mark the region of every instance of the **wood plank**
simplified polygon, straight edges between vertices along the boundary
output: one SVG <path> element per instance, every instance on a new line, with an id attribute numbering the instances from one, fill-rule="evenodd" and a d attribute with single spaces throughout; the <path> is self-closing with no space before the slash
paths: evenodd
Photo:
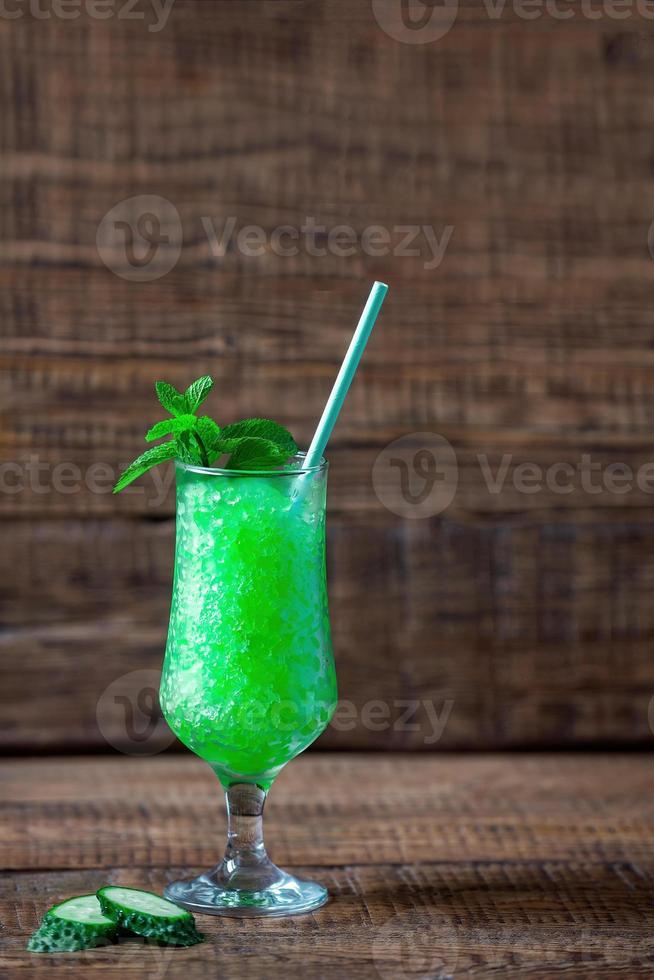
<path id="1" fill-rule="evenodd" d="M 157 418 L 151 386 L 162 375 L 181 386 L 210 369 L 219 383 L 211 404 L 221 422 L 272 409 L 305 441 L 326 397 L 366 288 L 336 280 L 329 291 L 319 280 L 246 280 L 248 296 L 228 296 L 198 279 L 192 289 L 202 294 L 203 312 L 198 314 L 195 299 L 162 289 L 161 305 L 175 310 L 163 320 L 148 295 L 139 302 L 130 294 L 117 296 L 98 275 L 62 274 L 68 285 L 62 298 L 61 273 L 51 287 L 33 273 L 7 279 L 7 341 L 0 362 L 6 385 L 19 396 L 23 411 L 3 434 L 3 444 L 13 451 L 57 445 L 70 450 L 90 445 L 98 450 L 117 448 L 130 453 L 143 436 L 144 425 Z M 340 440 L 393 426 L 404 432 L 430 428 L 484 428 L 487 438 L 502 438 L 502 430 L 523 429 L 525 437 L 575 435 L 578 445 L 592 447 L 613 437 L 641 435 L 643 446 L 653 416 L 651 333 L 645 310 L 652 297 L 646 294 L 614 309 L 609 296 L 593 310 L 596 326 L 582 309 L 593 301 L 591 290 L 584 285 L 578 296 L 545 297 L 545 289 L 526 288 L 517 300 L 508 284 L 463 300 L 447 293 L 462 286 L 444 286 L 445 297 L 409 283 L 384 309 L 384 330 L 374 337 L 337 431 Z M 111 318 L 108 330 L 79 313 L 68 306 L 72 302 L 91 302 L 100 319 Z M 29 298 L 39 307 L 26 329 L 11 311 L 26 306 Z M 76 330 L 59 321 L 62 316 L 83 318 Z M 136 284 L 118 283 L 118 292 Z M 616 317 L 617 328 L 604 321 Z"/>
<path id="2" fill-rule="evenodd" d="M 166 874 L 118 867 L 107 870 L 7 874 L 0 888 L 0 914 L 7 931 L 0 967 L 17 977 L 42 977 L 44 970 L 64 969 L 69 977 L 175 977 L 204 978 L 208 972 L 231 978 L 268 978 L 276 969 L 291 977 L 358 978 L 461 975 L 548 978 L 560 971 L 571 977 L 650 977 L 654 947 L 648 920 L 653 871 L 638 865 L 571 862 L 526 862 L 521 865 L 459 863 L 362 867 L 293 869 L 327 883 L 332 897 L 329 905 L 312 915 L 286 920 L 243 920 L 197 917 L 207 942 L 187 950 L 149 946 L 130 938 L 115 946 L 80 953 L 39 956 L 25 952 L 25 941 L 51 899 L 91 891 L 107 882 L 160 891 L 166 880 L 190 874 L 188 867 L 170 868 Z"/>
<path id="3" fill-rule="evenodd" d="M 354 515 L 334 517 L 329 528 L 328 557 L 332 625 L 342 707 L 319 744 L 333 747 L 418 749 L 589 744 L 600 738 L 615 743 L 651 742 L 654 669 L 650 653 L 654 627 L 650 598 L 653 576 L 652 527 L 456 523 L 446 520 L 402 523 L 388 514 L 371 523 Z M 129 753 L 161 750 L 172 742 L 165 725 L 156 723 L 144 745 L 133 736 L 126 708 L 111 707 L 115 682 L 121 677 L 140 732 L 159 716 L 148 692 L 157 685 L 165 644 L 172 572 L 173 523 L 124 520 L 19 523 L 8 541 L 0 581 L 0 614 L 6 627 L 0 637 L 1 744 L 4 750 L 115 749 Z M 386 704 L 381 722 L 373 702 Z"/>
<path id="4" fill-rule="evenodd" d="M 650 861 L 654 806 L 650 795 L 651 767 L 647 755 L 562 754 L 431 756 L 312 753 L 294 760 L 276 780 L 267 813 L 269 848 L 278 863 L 319 866 L 442 861 Z M 222 793 L 210 768 L 192 756 L 143 759 L 50 758 L 3 761 L 0 765 L 3 789 L 1 866 L 14 869 L 77 869 L 119 866 L 165 868 L 170 865 L 210 866 L 215 861 L 224 833 Z"/>
<path id="5" fill-rule="evenodd" d="M 651 524 L 654 495 L 654 461 L 646 438 L 636 435 L 540 436 L 524 429 L 463 431 L 460 427 L 430 425 L 415 419 L 411 430 L 394 425 L 346 429 L 329 449 L 329 513 L 352 513 L 376 519 L 389 514 L 413 520 L 413 508 L 397 464 L 378 464 L 376 460 L 404 459 L 410 493 L 427 496 L 425 517 L 444 515 L 460 523 L 501 518 L 511 520 L 608 524 L 626 521 Z M 117 496 L 110 492 L 121 471 L 144 449 L 143 432 L 158 413 L 151 409 L 140 417 L 139 430 L 114 445 L 80 444 L 87 439 L 69 411 L 64 425 L 44 423 L 34 427 L 50 444 L 29 445 L 29 433 L 19 446 L 8 449 L 0 470 L 0 520 L 131 515 L 155 520 L 174 514 L 174 470 L 171 464 L 156 467 Z M 419 452 L 428 452 L 433 472 L 419 469 Z M 103 432 L 100 420 L 86 432 Z M 310 438 L 309 433 L 297 437 L 304 446 Z"/>
<path id="6" fill-rule="evenodd" d="M 267 819 L 269 844 L 276 860 L 329 885 L 331 903 L 313 915 L 284 920 L 254 921 L 198 917 L 208 942 L 187 950 L 167 950 L 131 942 L 80 954 L 39 957 L 25 953 L 25 940 L 50 902 L 112 882 L 159 891 L 166 882 L 216 859 L 224 830 L 215 778 L 196 759 L 98 760 L 79 759 L 15 760 L 2 762 L 2 864 L 23 869 L 5 873 L 0 881 L 0 920 L 5 929 L 0 968 L 12 976 L 35 977 L 59 967 L 69 976 L 200 977 L 217 970 L 226 977 L 266 977 L 280 968 L 286 975 L 354 978 L 461 975 L 549 978 L 559 971 L 573 977 L 649 977 L 653 952 L 650 908 L 654 869 L 650 764 L 646 756 L 556 754 L 419 757 L 339 754 L 300 758 L 280 776 L 272 792 Z"/>
<path id="7" fill-rule="evenodd" d="M 331 526 L 328 553 L 332 622 L 341 698 L 355 707 L 335 716 L 323 744 L 342 747 L 417 748 L 555 744 L 559 737 L 583 745 L 599 737 L 609 741 L 652 741 L 650 701 L 654 680 L 650 651 L 654 625 L 650 606 L 652 537 L 630 528 L 485 527 L 430 521 L 398 527 L 393 520 L 371 524 L 354 521 Z M 126 752 L 141 751 L 126 729 L 127 716 L 119 711 L 105 713 L 108 686 L 123 676 L 134 711 L 142 688 L 156 686 L 165 644 L 172 569 L 173 529 L 171 522 L 46 522 L 18 525 L 7 552 L 0 610 L 7 627 L 0 637 L 3 749 L 107 748 L 107 743 Z M 387 720 L 371 724 L 365 706 L 380 700 L 388 706 Z M 167 729 L 157 727 L 151 749 L 170 744 Z M 434 567 L 451 569 L 433 584 L 428 570 Z M 140 727 L 148 727 L 148 713 L 139 716 Z M 104 721 L 98 728 L 98 704 Z M 374 650 L 374 670 L 367 653 Z"/>
<path id="8" fill-rule="evenodd" d="M 513 452 L 539 452 L 543 437 L 564 462 L 572 450 L 612 453 L 633 449 L 648 457 L 647 434 L 651 427 L 651 332 L 644 314 L 651 297 L 643 296 L 634 306 L 636 322 L 626 309 L 594 311 L 597 326 L 578 310 L 592 301 L 590 292 L 576 301 L 559 293 L 555 303 L 540 290 L 500 315 L 503 322 L 475 326 L 490 301 L 506 305 L 509 297 L 479 297 L 476 303 L 432 296 L 423 288 L 414 296 L 389 300 L 388 323 L 372 345 L 336 433 L 337 443 L 378 446 L 410 431 L 441 431 L 464 455 L 469 449 L 494 454 L 513 436 Z M 9 458 L 22 458 L 31 450 L 54 462 L 87 454 L 86 465 L 99 460 L 115 464 L 131 458 L 141 442 L 144 426 L 156 417 L 151 384 L 164 373 L 181 386 L 210 365 L 219 379 L 215 413 L 226 420 L 253 413 L 269 413 L 271 404 L 304 444 L 321 409 L 360 298 L 360 285 L 336 286 L 325 311 L 325 292 L 302 282 L 276 288 L 257 280 L 242 301 L 215 292 L 207 300 L 207 322 L 196 322 L 193 302 L 186 314 L 180 305 L 169 325 L 162 325 L 149 297 L 139 305 L 127 295 L 119 302 L 105 284 L 90 304 L 113 324 L 122 309 L 125 322 L 102 330 L 100 343 L 94 322 L 74 329 L 60 323 L 59 273 L 52 298 L 46 292 L 38 319 L 52 325 L 49 332 L 9 319 L 7 347 L 2 363 L 7 381 L 23 408 L 1 435 Z M 15 309 L 48 288 L 32 273 L 31 279 L 6 282 Z M 68 293 L 86 302 L 83 276 L 72 273 Z M 619 329 L 603 322 L 608 317 L 620 318 Z M 448 327 L 435 327 L 433 320 L 446 319 Z M 537 320 L 525 328 L 526 316 Z"/>

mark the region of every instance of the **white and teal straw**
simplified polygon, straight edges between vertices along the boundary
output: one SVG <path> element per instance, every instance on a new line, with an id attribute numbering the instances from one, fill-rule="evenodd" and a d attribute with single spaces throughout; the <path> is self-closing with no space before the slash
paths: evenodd
<path id="1" fill-rule="evenodd" d="M 388 285 L 375 281 L 326 404 L 304 461 L 304 467 L 308 468 L 319 464 L 356 371 L 366 345 L 388 290 Z"/>

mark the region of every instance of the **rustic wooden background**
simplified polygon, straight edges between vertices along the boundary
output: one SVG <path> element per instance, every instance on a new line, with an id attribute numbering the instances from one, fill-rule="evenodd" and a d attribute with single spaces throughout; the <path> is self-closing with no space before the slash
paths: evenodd
<path id="1" fill-rule="evenodd" d="M 106 712 L 107 686 L 131 671 L 157 671 L 165 639 L 174 533 L 172 496 L 156 506 L 151 482 L 132 495 L 53 490 L 53 467 L 64 460 L 86 470 L 98 460 L 115 469 L 139 452 L 145 423 L 156 419 L 151 384 L 162 376 L 181 386 L 207 370 L 218 379 L 212 409 L 222 420 L 272 413 L 307 443 L 371 279 L 390 282 L 390 297 L 332 442 L 329 544 L 332 615 L 341 694 L 361 709 L 370 698 L 387 701 L 396 721 L 405 701 L 423 702 L 416 727 L 329 729 L 321 745 L 353 748 L 480 748 L 652 743 L 650 699 L 654 691 L 654 524 L 651 492 L 517 493 L 510 481 L 519 463 L 625 463 L 636 469 L 654 458 L 654 265 L 647 246 L 652 218 L 654 22 L 639 16 L 590 19 L 573 3 L 571 20 L 521 19 L 509 6 L 494 20 L 481 4 L 462 4 L 450 33 L 432 44 L 400 44 L 379 28 L 369 2 L 177 0 L 164 30 L 138 20 L 0 18 L 1 262 L 1 448 L 4 462 L 44 463 L 39 485 L 9 493 L 16 471 L 2 470 L 0 742 L 6 751 L 136 749 L 123 715 Z M 201 220 L 209 217 L 219 229 L 229 215 L 270 230 L 312 216 L 327 227 L 422 224 L 455 229 L 440 267 L 424 269 L 429 256 L 276 256 L 212 255 Z M 388 511 L 375 494 L 371 474 L 378 452 L 397 437 L 427 430 L 445 436 L 459 457 L 459 489 L 446 511 L 421 521 Z M 95 244 L 99 222 L 115 204 L 134 195 L 162 195 L 181 216 L 185 244 L 175 269 L 155 282 L 132 282 L 104 267 Z M 506 489 L 491 495 L 484 482 L 479 453 L 495 469 L 511 453 Z M 139 673 L 133 690 L 135 719 L 148 708 L 148 685 Z M 425 701 L 447 722 L 440 740 L 430 741 Z M 146 749 L 169 741 L 160 725 Z"/>

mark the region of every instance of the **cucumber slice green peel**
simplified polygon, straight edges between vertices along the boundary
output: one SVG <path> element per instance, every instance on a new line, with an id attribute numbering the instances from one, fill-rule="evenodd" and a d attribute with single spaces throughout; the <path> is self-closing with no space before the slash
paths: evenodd
<path id="1" fill-rule="evenodd" d="M 193 915 L 189 912 L 155 894 L 136 889 L 114 886 L 105 886 L 96 893 L 101 910 L 116 926 L 141 936 L 171 945 L 188 946 L 201 942 L 203 938 L 197 931 Z"/>
<path id="2" fill-rule="evenodd" d="M 109 917 L 103 914 L 95 893 L 73 897 L 50 908 L 46 913 L 38 929 L 33 933 L 28 942 L 27 949 L 31 952 L 70 952 L 105 945 L 113 941 L 117 933 L 116 923 Z"/>

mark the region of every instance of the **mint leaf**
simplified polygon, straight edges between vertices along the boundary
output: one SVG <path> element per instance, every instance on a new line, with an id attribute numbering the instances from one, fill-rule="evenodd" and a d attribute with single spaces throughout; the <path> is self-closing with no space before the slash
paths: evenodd
<path id="1" fill-rule="evenodd" d="M 196 443 L 191 441 L 191 433 L 187 431 L 179 434 L 175 441 L 177 445 L 177 456 L 182 462 L 192 465 L 202 465 L 202 461 L 200 457 L 198 448 Z"/>
<path id="2" fill-rule="evenodd" d="M 203 416 L 196 419 L 196 430 L 202 441 L 209 457 L 211 461 L 216 457 L 221 436 L 221 430 L 214 420 L 207 416 Z"/>
<path id="3" fill-rule="evenodd" d="M 198 421 L 196 415 L 185 414 L 174 418 L 163 420 L 157 423 L 146 433 L 145 440 L 151 441 L 173 433 L 177 434 L 184 431 L 191 430 L 197 425 Z"/>
<path id="4" fill-rule="evenodd" d="M 209 376 L 202 376 L 188 386 L 184 395 L 186 406 L 186 412 L 193 413 L 199 408 L 210 392 L 213 386 L 213 379 Z"/>
<path id="5" fill-rule="evenodd" d="M 176 419 L 172 418 L 158 422 L 148 430 L 145 436 L 145 440 L 149 442 L 170 434 L 174 432 L 175 430 Z"/>
<path id="6" fill-rule="evenodd" d="M 196 446 L 199 459 L 199 464 L 207 469 L 210 465 L 209 457 L 201 438 L 196 431 L 189 432 L 191 445 Z"/>
<path id="7" fill-rule="evenodd" d="M 207 467 L 210 465 L 209 459 L 203 443 L 195 429 L 187 428 L 179 433 L 174 441 L 177 448 L 176 456 L 184 463 L 198 466 Z M 168 445 L 167 442 L 162 445 Z"/>
<path id="8" fill-rule="evenodd" d="M 186 397 L 177 390 L 173 385 L 163 381 L 156 381 L 155 386 L 157 396 L 161 404 L 171 415 L 176 416 L 182 415 L 187 411 L 186 406 Z"/>
<path id="9" fill-rule="evenodd" d="M 175 439 L 147 450 L 127 467 L 120 477 L 113 489 L 114 494 L 118 492 L 153 466 L 173 458 L 177 455 L 177 448 Z"/>
<path id="10" fill-rule="evenodd" d="M 272 420 L 259 418 L 252 418 L 243 420 L 224 427 L 221 431 L 221 448 L 223 443 L 227 443 L 247 437 L 254 437 L 274 443 L 284 454 L 284 458 L 295 454 L 298 448 L 290 432 L 282 426 Z M 226 448 L 221 451 L 228 452 L 234 451 L 230 448 Z"/>
<path id="11" fill-rule="evenodd" d="M 230 457 L 226 465 L 226 469 L 237 470 L 246 470 L 271 469 L 281 464 L 287 457 L 287 453 L 273 442 L 264 438 L 244 436 L 238 439 L 229 440 L 230 448 L 222 451 L 231 452 Z"/>

